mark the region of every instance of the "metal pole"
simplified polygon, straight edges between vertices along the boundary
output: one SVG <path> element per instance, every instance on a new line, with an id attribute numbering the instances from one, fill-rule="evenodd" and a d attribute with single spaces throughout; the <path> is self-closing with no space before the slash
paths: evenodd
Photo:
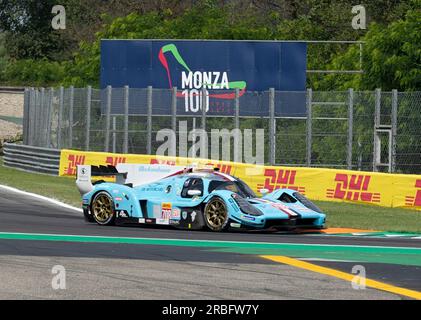
<path id="1" fill-rule="evenodd" d="M 206 106 L 207 102 L 206 97 L 206 88 L 207 87 L 203 86 L 201 92 L 201 104 L 202 110 L 201 119 L 202 117 L 201 122 L 202 129 L 205 133 L 206 131 Z"/>
<path id="2" fill-rule="evenodd" d="M 110 135 L 110 116 L 111 112 L 112 94 L 112 88 L 111 86 L 107 86 L 106 91 L 106 105 L 105 134 L 105 138 L 104 151 L 107 152 L 109 151 Z"/>
<path id="3" fill-rule="evenodd" d="M 128 141 L 129 121 L 129 86 L 126 85 L 124 88 L 124 127 L 123 146 L 123 153 L 128 153 Z"/>
<path id="4" fill-rule="evenodd" d="M 193 117 L 192 122 L 192 136 L 193 144 L 191 148 L 192 152 L 192 158 L 195 158 L 196 156 L 196 144 L 195 146 L 196 140 L 196 136 L 195 132 L 196 128 L 196 117 Z"/>
<path id="5" fill-rule="evenodd" d="M 152 152 L 152 102 L 153 104 L 152 99 L 153 91 L 152 86 L 148 86 L 147 89 L 147 154 L 151 154 Z"/>
<path id="6" fill-rule="evenodd" d="M 28 129 L 29 121 L 29 114 L 30 92 L 28 88 L 25 88 L 24 97 L 24 106 L 23 125 L 23 144 L 28 145 L 28 139 L 29 127 Z"/>
<path id="7" fill-rule="evenodd" d="M 88 85 L 87 90 L 86 110 L 86 129 L 85 136 L 86 134 L 85 141 L 85 150 L 88 151 L 89 151 L 90 147 L 90 135 L 91 109 L 92 91 L 92 87 Z"/>
<path id="8" fill-rule="evenodd" d="M 176 134 L 177 126 L 176 116 L 177 114 L 177 87 L 173 87 L 172 92 L 172 101 L 171 105 L 172 115 L 172 119 L 171 123 L 172 129 Z"/>
<path id="9" fill-rule="evenodd" d="M 28 118 L 28 145 L 33 145 L 34 123 L 35 111 L 35 104 L 36 102 L 35 97 L 35 93 L 34 88 L 30 88 L 29 91 L 29 99 Z"/>
<path id="10" fill-rule="evenodd" d="M 202 157 L 202 155 L 208 155 L 208 150 L 204 150 L 208 148 L 208 145 L 206 137 L 206 120 L 207 100 L 207 92 L 205 84 L 202 88 L 201 93 L 201 103 L 202 111 L 201 120 L 201 124 L 203 132 L 202 134 L 204 135 L 201 139 L 201 151 L 199 157 Z"/>
<path id="11" fill-rule="evenodd" d="M 352 88 L 348 90 L 348 131 L 347 152 L 347 167 L 350 171 L 352 168 L 352 161 L 353 141 L 353 108 L 354 92 Z"/>
<path id="12" fill-rule="evenodd" d="M 71 149 L 73 145 L 73 120 L 74 102 L 74 88 L 72 85 L 70 88 L 70 97 L 69 116 L 69 133 L 68 131 L 69 137 L 69 143 L 68 147 Z"/>
<path id="13" fill-rule="evenodd" d="M 38 118 L 36 119 L 38 120 L 37 127 L 37 146 L 42 147 L 44 147 L 44 145 L 42 145 L 43 136 L 45 136 L 41 133 L 43 133 L 45 126 L 43 126 L 43 122 L 45 118 L 44 112 L 45 112 L 44 108 L 45 100 L 45 88 L 41 87 L 41 92 Z"/>
<path id="14" fill-rule="evenodd" d="M 239 129 L 240 127 L 239 117 L 240 115 L 240 107 L 239 94 L 239 90 L 237 87 L 235 90 L 235 116 L 234 123 L 235 129 Z"/>
<path id="15" fill-rule="evenodd" d="M 112 119 L 112 152 L 115 153 L 116 153 L 116 116 L 113 116 Z"/>
<path id="16" fill-rule="evenodd" d="M 309 168 L 311 165 L 312 142 L 312 89 L 307 89 L 307 103 L 306 101 L 307 107 L 307 120 L 306 127 L 307 125 L 306 136 L 306 159 L 307 157 L 306 163 Z"/>
<path id="17" fill-rule="evenodd" d="M 392 128 L 391 137 L 391 144 L 392 148 L 391 157 L 391 172 L 396 172 L 396 145 L 397 129 L 397 125 L 398 103 L 398 92 L 396 89 L 392 90 L 392 115 L 391 122 Z"/>
<path id="18" fill-rule="evenodd" d="M 59 108 L 58 113 L 57 132 L 57 148 L 60 149 L 61 149 L 61 133 L 62 119 L 64 104 L 64 89 L 61 85 L 59 92 Z"/>
<path id="19" fill-rule="evenodd" d="M 269 150 L 269 159 L 270 165 L 274 165 L 275 163 L 275 154 L 276 150 L 275 149 L 275 92 L 274 88 L 270 88 L 269 91 Z"/>
<path id="20" fill-rule="evenodd" d="M 380 163 L 381 159 L 380 152 L 380 139 L 377 132 L 378 127 L 380 124 L 380 119 L 381 97 L 381 89 L 377 88 L 375 91 L 375 104 L 374 125 L 374 129 L 373 150 L 373 171 L 378 171 L 377 164 Z"/>
<path id="21" fill-rule="evenodd" d="M 179 150 L 177 153 L 177 118 L 176 120 L 177 114 L 177 87 L 173 87 L 172 90 L 171 112 L 172 113 L 171 126 L 175 136 L 176 137 L 174 142 L 173 142 L 175 145 L 175 150 L 176 154 L 179 154 Z"/>
<path id="22" fill-rule="evenodd" d="M 52 111 L 52 106 L 54 94 L 54 89 L 52 88 L 50 88 L 49 93 L 49 99 L 48 104 L 47 115 L 46 119 L 47 123 L 46 147 L 49 148 L 50 148 L 51 144 L 51 129 Z"/>

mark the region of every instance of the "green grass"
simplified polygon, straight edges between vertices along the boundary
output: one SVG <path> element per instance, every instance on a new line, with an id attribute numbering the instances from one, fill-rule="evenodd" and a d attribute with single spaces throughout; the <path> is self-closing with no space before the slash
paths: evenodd
<path id="1" fill-rule="evenodd" d="M 29 192 L 35 193 L 52 198 L 77 207 L 81 206 L 81 198 L 76 186 L 74 178 L 63 177 L 59 177 L 47 175 L 26 172 L 9 168 L 3 166 L 3 160 L 0 156 L 0 184 L 5 185 Z"/>
<path id="2" fill-rule="evenodd" d="M 328 227 L 340 227 L 366 229 L 385 231 L 410 232 L 421 232 L 421 212 L 419 211 L 396 208 L 388 208 L 375 206 L 333 202 L 315 201 L 318 206 L 327 213 Z M 53 198 L 75 206 L 79 207 L 81 203 L 79 194 L 76 187 L 74 178 L 58 177 L 39 174 L 29 173 L 9 168 L 3 167 L 3 161 L 0 157 L 0 184 L 6 185 L 26 191 L 35 193 Z"/>

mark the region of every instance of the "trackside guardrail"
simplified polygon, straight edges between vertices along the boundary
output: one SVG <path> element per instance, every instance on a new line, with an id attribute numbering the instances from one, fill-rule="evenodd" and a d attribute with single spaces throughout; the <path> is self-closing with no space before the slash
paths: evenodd
<path id="1" fill-rule="evenodd" d="M 4 157 L 4 166 L 16 168 L 38 173 L 43 173 L 55 175 L 58 175 L 60 163 L 60 150 L 29 146 L 20 144 L 5 143 L 3 147 Z"/>

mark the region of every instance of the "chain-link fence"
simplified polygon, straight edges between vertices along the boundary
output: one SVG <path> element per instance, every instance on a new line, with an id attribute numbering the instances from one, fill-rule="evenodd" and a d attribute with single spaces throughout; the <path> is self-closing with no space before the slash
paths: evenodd
<path id="1" fill-rule="evenodd" d="M 189 97 L 176 89 L 155 89 L 113 88 L 99 89 L 70 87 L 51 89 L 25 89 L 24 144 L 53 148 L 68 148 L 92 151 L 104 151 L 120 153 L 156 154 L 166 141 L 162 136 L 163 128 L 175 133 L 174 148 L 170 148 L 177 156 L 203 157 L 196 148 L 195 131 L 202 128 L 209 138 L 216 129 L 227 131 L 233 138 L 221 142 L 230 145 L 227 150 L 209 143 L 205 155 L 219 159 L 244 161 L 246 157 L 234 158 L 235 150 L 240 144 L 244 144 L 242 151 L 251 149 L 248 159 L 264 154 L 265 164 L 341 168 L 374 171 L 412 173 L 421 173 L 421 92 L 383 92 L 379 91 L 355 92 L 351 89 L 343 92 L 314 92 L 310 89 L 304 92 L 280 92 L 270 89 L 264 92 L 236 92 L 232 99 L 216 99 L 210 104 L 204 91 Z M 235 140 L 234 129 L 240 129 L 242 140 Z M 291 113 L 291 104 L 296 104 L 297 113 Z M 259 137 L 258 129 L 264 129 L 264 137 Z M 208 106 L 203 111 L 202 105 Z"/>

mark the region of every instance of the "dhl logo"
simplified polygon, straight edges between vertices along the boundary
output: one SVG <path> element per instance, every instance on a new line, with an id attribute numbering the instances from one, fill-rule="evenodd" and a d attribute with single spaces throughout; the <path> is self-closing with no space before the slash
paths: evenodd
<path id="1" fill-rule="evenodd" d="M 108 156 L 110 157 L 106 157 L 106 164 L 113 166 L 115 166 L 120 163 L 126 163 L 126 158 L 124 157 L 116 157 Z"/>
<path id="2" fill-rule="evenodd" d="M 176 164 L 176 162 L 175 161 L 167 160 L 151 159 L 150 162 L 150 164 L 157 164 L 166 165 L 175 166 Z"/>
<path id="3" fill-rule="evenodd" d="M 421 206 L 421 179 L 415 181 L 415 188 L 419 188 L 418 189 L 415 196 L 406 196 L 405 199 L 405 205 L 408 206 Z"/>
<path id="4" fill-rule="evenodd" d="M 231 174 L 232 169 L 232 165 L 225 165 L 221 164 L 207 163 L 206 165 L 212 166 L 218 168 L 219 170 L 219 172 L 226 174 Z"/>
<path id="5" fill-rule="evenodd" d="M 263 189 L 261 188 L 267 189 L 271 192 L 277 189 L 287 188 L 295 190 L 305 195 L 305 187 L 295 185 L 295 179 L 297 171 L 296 170 L 272 169 L 265 169 L 264 175 L 265 179 L 264 184 L 258 184 L 257 187 L 258 190 Z"/>
<path id="6" fill-rule="evenodd" d="M 76 155 L 72 154 L 68 156 L 68 163 L 67 167 L 64 168 L 66 176 L 67 175 L 76 175 L 77 164 L 78 165 L 84 165 L 85 163 L 85 158 L 87 158 L 83 155 Z"/>
<path id="7" fill-rule="evenodd" d="M 335 180 L 337 183 L 335 189 L 327 189 L 326 197 L 329 198 L 343 199 L 357 201 L 371 202 L 380 203 L 380 193 L 373 193 L 367 191 L 370 183 L 371 176 L 367 175 L 356 175 L 340 174 L 336 174 Z"/>

